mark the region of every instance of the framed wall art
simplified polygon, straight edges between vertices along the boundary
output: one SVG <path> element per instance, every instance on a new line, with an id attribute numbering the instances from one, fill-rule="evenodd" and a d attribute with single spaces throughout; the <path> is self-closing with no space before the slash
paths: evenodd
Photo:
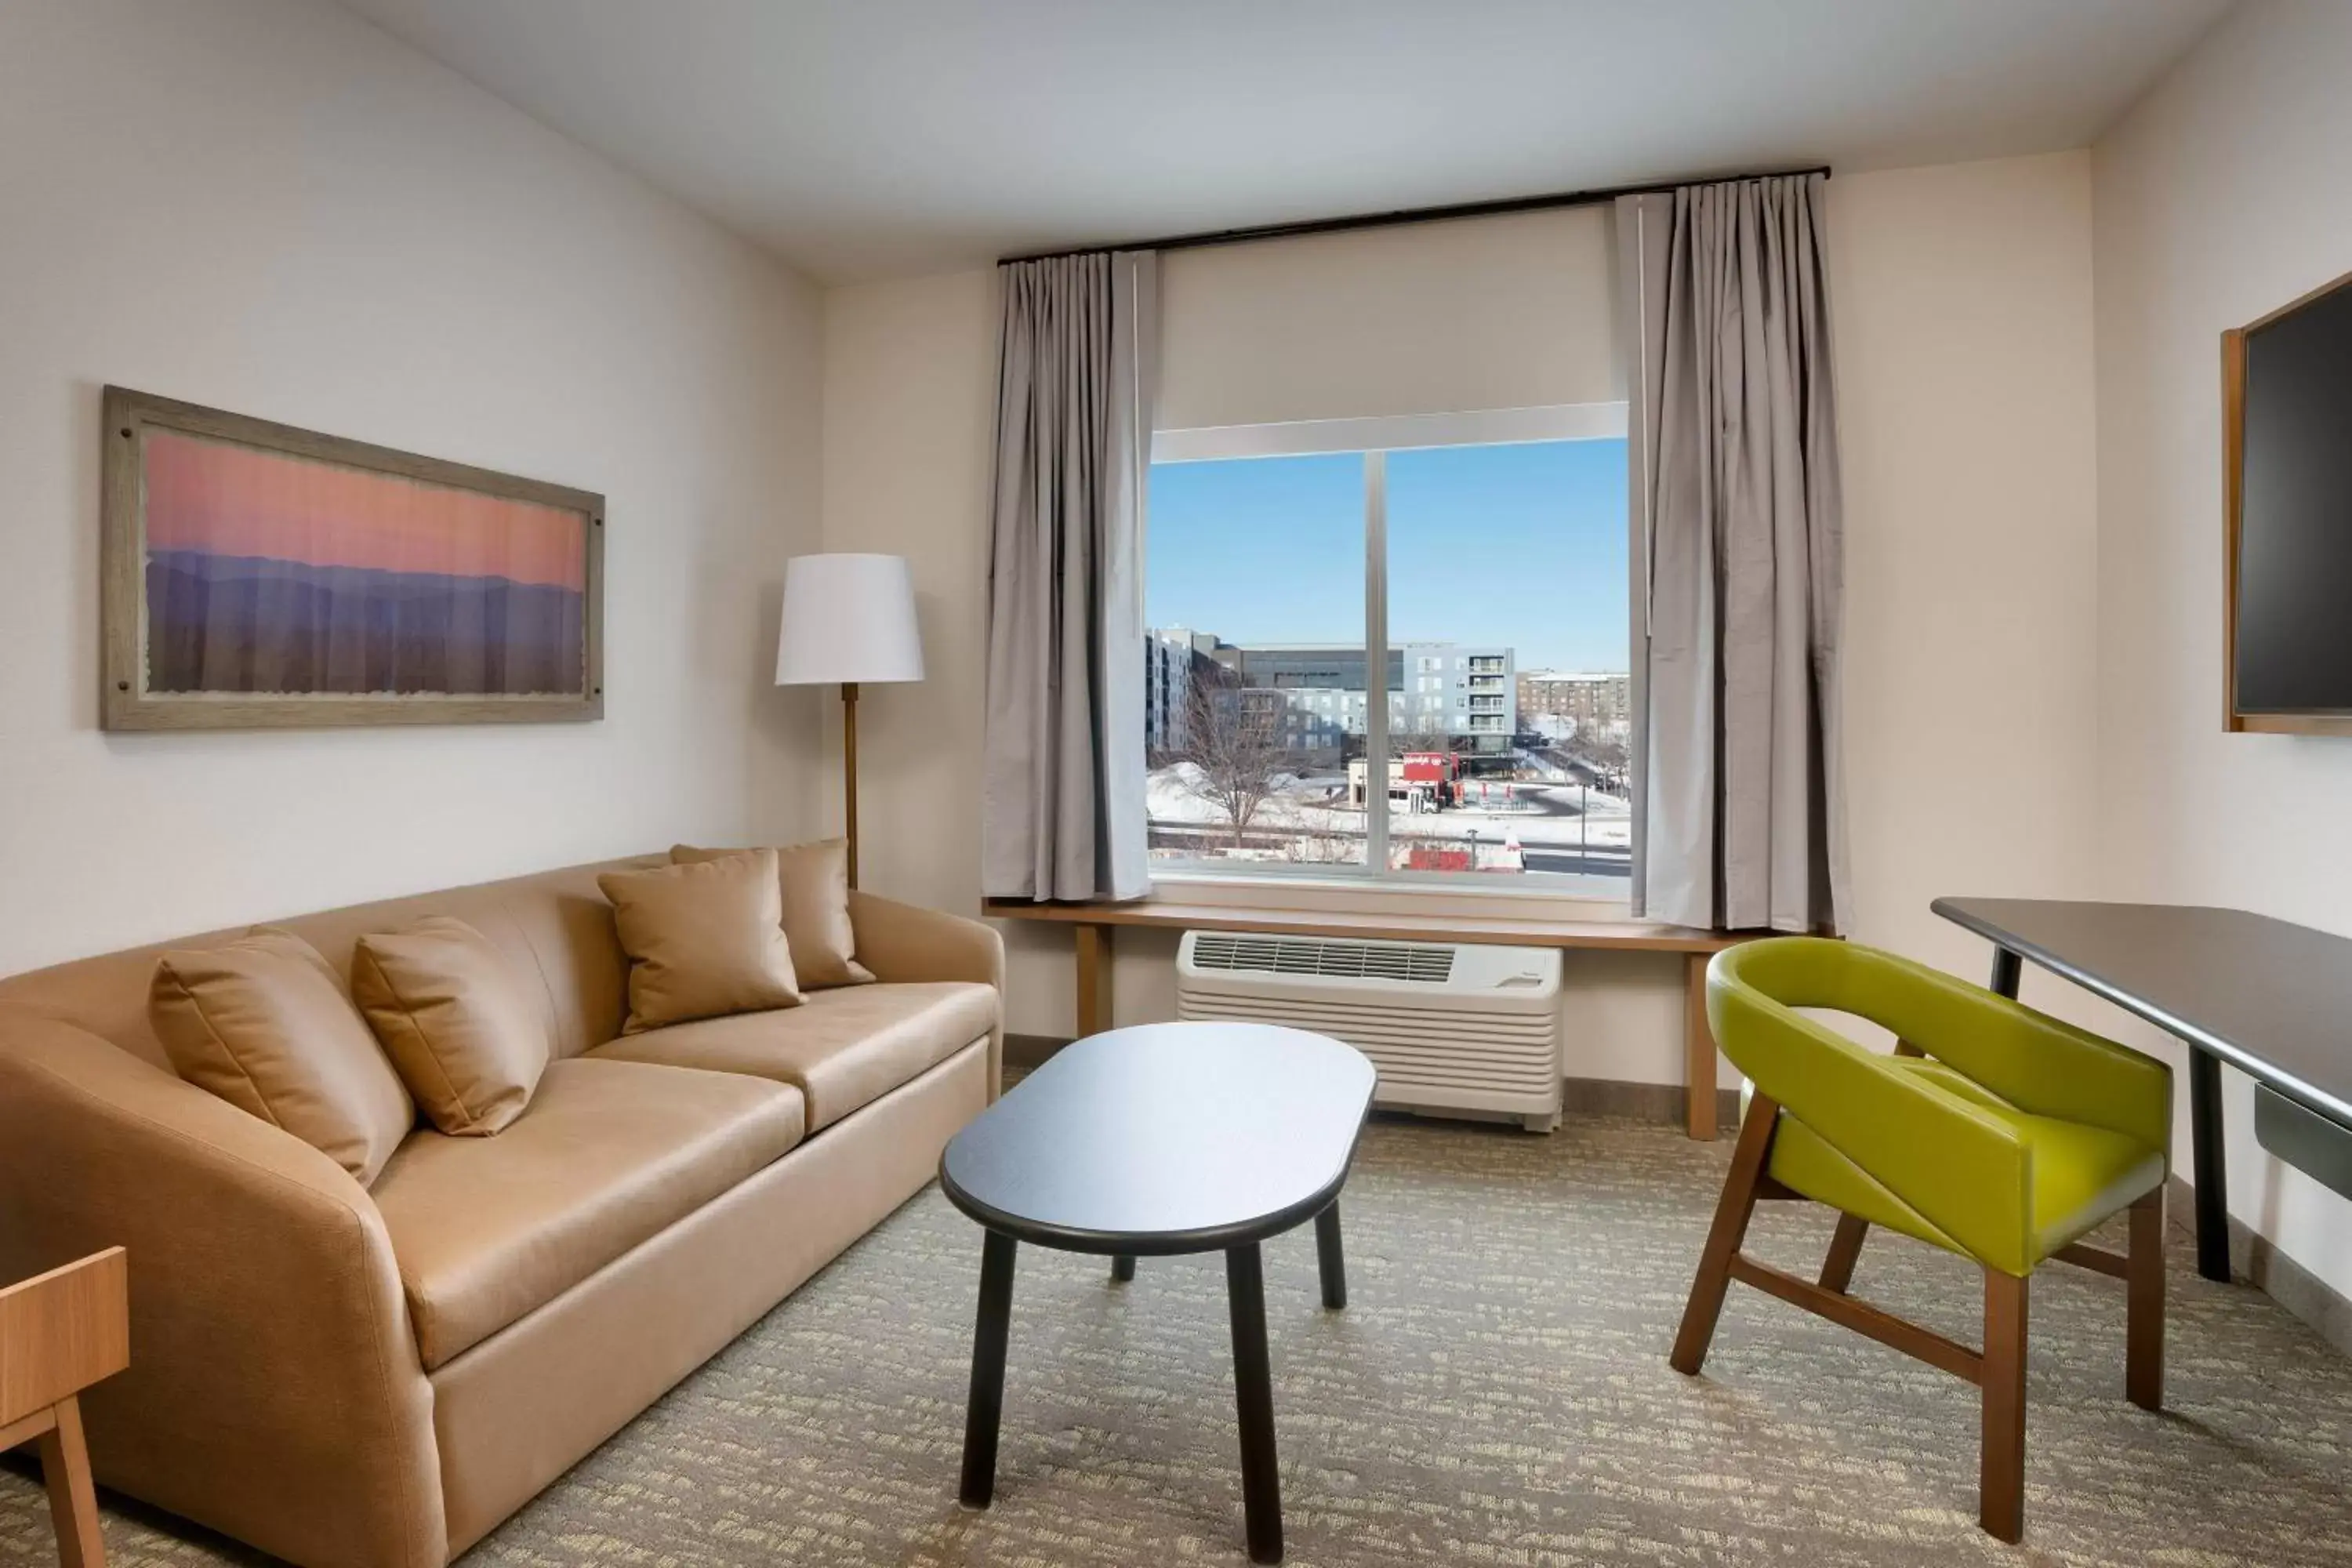
<path id="1" fill-rule="evenodd" d="M 102 725 L 116 730 L 586 721 L 602 718 L 603 497 L 588 492 L 371 445 L 111 386 L 102 398 Z"/>

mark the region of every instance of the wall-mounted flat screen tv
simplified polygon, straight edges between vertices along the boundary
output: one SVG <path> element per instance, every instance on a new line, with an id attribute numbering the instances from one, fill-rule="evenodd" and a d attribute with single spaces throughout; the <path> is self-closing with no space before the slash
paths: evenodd
<path id="1" fill-rule="evenodd" d="M 2224 333 L 2225 474 L 2228 547 L 2227 727 L 2232 730 L 2352 735 L 2352 274 L 2243 328 Z"/>

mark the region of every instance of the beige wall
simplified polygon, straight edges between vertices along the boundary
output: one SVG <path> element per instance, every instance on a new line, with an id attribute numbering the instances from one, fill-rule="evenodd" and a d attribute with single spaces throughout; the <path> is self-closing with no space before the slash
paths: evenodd
<path id="1" fill-rule="evenodd" d="M 1944 891 L 2073 891 L 2092 868 L 2094 504 L 2089 162 L 2081 153 L 1844 177 L 1831 182 L 1832 265 L 1848 481 L 1850 743 L 1858 932 L 1974 973 L 1986 961 L 1982 947 L 1926 914 L 1927 900 Z M 869 885 L 963 910 L 977 907 L 976 796 L 994 298 L 987 273 L 836 289 L 826 296 L 825 544 L 902 551 L 915 557 L 935 682 L 874 692 L 861 708 L 864 756 L 896 760 L 866 768 Z M 1680 961 L 1570 954 L 1567 1009 L 1571 1074 L 1650 1082 L 1680 1082 Z M 1302 285 L 1277 244 L 1171 258 L 1166 359 L 1181 388 L 1224 384 L 1192 338 Z M 1066 1035 L 1073 1021 L 1067 937 L 1013 930 L 1009 1012 L 1015 1031 Z M 1579 230 L 1510 219 L 1486 237 L 1448 234 L 1444 245 L 1496 278 L 1537 278 L 1554 241 L 1579 256 Z M 1167 1017 L 1173 1010 L 1172 939 L 1124 935 L 1115 997 L 1121 1022 Z M 1474 365 L 1437 353 L 1422 355 L 1469 405 L 1583 400 L 1575 383 L 1536 383 L 1507 364 L 1482 382 Z M 1299 401 L 1296 378 L 1240 414 L 1193 391 L 1163 402 L 1163 424 L 1400 411 L 1374 401 L 1327 410 Z M 1441 268 L 1393 266 L 1366 251 L 1385 315 L 1460 316 Z M 1237 364 L 1274 366 L 1259 334 L 1223 332 Z M 1329 240 L 1313 242 L 1331 268 L 1348 258 Z M 1406 278 L 1433 292 L 1416 308 Z"/>
<path id="2" fill-rule="evenodd" d="M 817 294 L 798 278 L 410 49 L 333 8 L 286 0 L 10 0 L 0 21 L 0 972 L 179 931 L 699 838 L 801 827 L 813 701 L 761 686 L 782 556 L 816 535 Z M 98 388 L 108 382 L 604 492 L 608 499 L 607 715 L 600 724 L 268 733 L 106 734 L 96 729 Z"/>
<path id="3" fill-rule="evenodd" d="M 861 882 L 876 890 L 961 911 L 978 908 L 978 791 L 997 318 L 994 274 L 986 271 L 834 289 L 826 293 L 824 322 L 823 508 L 824 548 L 902 553 L 911 561 L 927 675 L 921 683 L 862 688 L 860 706 Z M 825 696 L 829 768 L 823 786 L 827 822 L 839 820 L 838 701 Z"/>
<path id="4" fill-rule="evenodd" d="M 2344 75 L 2352 56 L 2352 6 L 2322 3 L 2242 6 L 2101 142 L 2095 152 L 2100 431 L 2100 870 L 2105 897 L 2235 906 L 2352 935 L 2352 740 L 2223 733 L 2220 335 L 2352 268 L 2352 204 L 2343 199 L 2352 159 L 2352 105 Z M 2224 1072 L 2231 1209 L 2340 1293 L 2352 1294 L 2352 1205 L 2262 1153 L 2252 1139 L 2248 1080 Z M 2161 1038 L 2111 1016 L 2112 1027 L 2144 1044 Z M 2185 1092 L 2178 1149 L 2187 1151 Z"/>
<path id="5" fill-rule="evenodd" d="M 1162 265 L 1162 346 L 1157 424 L 1165 429 L 1598 403 L 1624 398 L 1613 297 L 1612 231 L 1607 208 L 1594 206 L 1171 252 Z"/>
<path id="6" fill-rule="evenodd" d="M 2094 875 L 2095 500 L 2090 162 L 2077 153 L 1834 177 L 1830 185 L 1832 300 L 1847 521 L 1846 762 L 1856 936 L 1978 979 L 1990 964 L 1986 945 L 1928 913 L 1929 899 L 1948 893 L 2081 897 Z"/>

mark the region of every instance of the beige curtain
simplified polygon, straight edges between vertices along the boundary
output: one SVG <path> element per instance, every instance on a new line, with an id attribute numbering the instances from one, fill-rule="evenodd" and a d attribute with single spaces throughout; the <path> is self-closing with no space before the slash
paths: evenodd
<path id="1" fill-rule="evenodd" d="M 1157 345 L 1156 256 L 1143 251 L 1055 258 L 1004 266 L 987 653 L 982 839 L 982 890 L 989 897 L 1076 900 L 1135 899 L 1150 891 L 1145 802 L 1142 530 Z"/>
<path id="2" fill-rule="evenodd" d="M 1843 522 L 1823 241 L 1824 176 L 1817 174 L 1697 184 L 1616 205 L 1633 386 L 1629 464 L 1644 574 L 1637 605 L 1639 710 L 1635 911 L 1654 919 L 1707 928 L 1840 931 L 1848 913 L 1839 729 Z"/>

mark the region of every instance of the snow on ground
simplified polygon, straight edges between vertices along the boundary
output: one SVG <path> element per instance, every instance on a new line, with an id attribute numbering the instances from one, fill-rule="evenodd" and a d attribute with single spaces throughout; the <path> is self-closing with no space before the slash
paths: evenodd
<path id="1" fill-rule="evenodd" d="M 1391 837 L 1461 842 L 1475 835 L 1481 843 L 1497 844 L 1515 839 L 1526 847 L 1631 847 L 1631 813 L 1626 799 L 1578 786 L 1514 784 L 1510 804 L 1497 798 L 1441 812 L 1414 813 L 1392 808 L 1389 818 Z M 1360 836 L 1365 830 L 1364 812 L 1346 805 L 1347 781 L 1343 773 L 1276 776 L 1276 790 L 1258 808 L 1251 823 L 1252 833 L 1300 829 Z M 1228 821 L 1223 808 L 1204 793 L 1205 778 L 1198 765 L 1186 762 L 1150 771 L 1146 783 L 1149 819 L 1168 825 L 1216 826 Z M 1488 786 L 1499 797 L 1500 785 Z M 1580 804 L 1590 813 L 1580 816 Z"/>
<path id="2" fill-rule="evenodd" d="M 1147 777 L 1147 810 L 1152 822 L 1194 825 L 1220 825 L 1228 820 L 1225 809 L 1208 794 L 1205 773 L 1194 763 L 1181 762 L 1150 772 Z M 1272 775 L 1276 793 L 1260 805 L 1252 826 L 1323 826 L 1298 814 L 1316 809 L 1332 790 L 1344 799 L 1345 776 L 1305 779 L 1286 773 Z"/>

